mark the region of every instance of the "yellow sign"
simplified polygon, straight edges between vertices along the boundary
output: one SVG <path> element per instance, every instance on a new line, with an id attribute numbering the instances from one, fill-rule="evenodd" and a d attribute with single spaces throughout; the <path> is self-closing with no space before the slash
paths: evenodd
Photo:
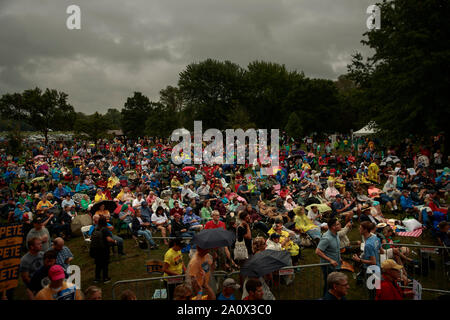
<path id="1" fill-rule="evenodd" d="M 10 224 L 8 225 L 0 225 L 0 292 L 13 288 L 18 287 L 19 269 L 21 253 L 21 248 L 23 240 L 23 224 Z"/>

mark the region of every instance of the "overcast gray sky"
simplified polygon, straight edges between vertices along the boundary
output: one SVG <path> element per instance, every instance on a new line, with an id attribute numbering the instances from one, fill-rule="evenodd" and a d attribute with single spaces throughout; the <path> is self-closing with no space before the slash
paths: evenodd
<path id="1" fill-rule="evenodd" d="M 309 77 L 333 79 L 346 72 L 346 66 L 355 51 L 367 51 L 361 44 L 362 34 L 366 31 L 367 7 L 377 1 L 370 0 L 125 0 L 0 0 L 0 94 L 8 92 L 19 92 L 34 87 L 58 89 L 69 94 L 69 101 L 76 110 L 90 114 L 96 111 L 104 113 L 109 107 L 121 109 L 126 99 L 135 91 L 140 91 L 156 102 L 159 98 L 159 91 L 169 85 L 176 85 L 179 73 L 189 64 L 210 58 L 235 62 L 245 68 L 253 60 L 263 60 L 285 64 L 288 69 L 302 71 Z M 81 7 L 81 30 L 68 30 L 66 26 L 67 15 L 66 10 L 71 3 Z"/>

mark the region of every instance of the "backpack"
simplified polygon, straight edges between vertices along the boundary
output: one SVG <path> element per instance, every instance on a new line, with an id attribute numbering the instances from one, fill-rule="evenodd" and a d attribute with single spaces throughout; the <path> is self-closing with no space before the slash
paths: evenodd
<path id="1" fill-rule="evenodd" d="M 93 232 L 91 236 L 90 251 L 90 256 L 92 257 L 94 256 L 96 252 L 100 252 L 105 250 L 106 249 L 106 245 L 103 238 L 103 229 L 100 229 L 96 228 Z"/>

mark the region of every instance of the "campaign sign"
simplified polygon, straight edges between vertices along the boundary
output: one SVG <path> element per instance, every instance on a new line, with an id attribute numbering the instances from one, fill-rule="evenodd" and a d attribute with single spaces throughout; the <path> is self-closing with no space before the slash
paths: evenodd
<path id="1" fill-rule="evenodd" d="M 19 223 L 15 224 L 0 224 L 0 292 L 13 288 L 18 286 L 20 260 L 21 256 L 21 248 L 23 240 L 23 225 Z"/>

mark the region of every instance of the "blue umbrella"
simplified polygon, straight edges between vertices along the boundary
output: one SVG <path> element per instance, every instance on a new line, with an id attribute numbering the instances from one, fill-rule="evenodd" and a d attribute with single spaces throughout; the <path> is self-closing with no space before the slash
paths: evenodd
<path id="1" fill-rule="evenodd" d="M 254 277 L 261 277 L 265 275 L 279 270 L 284 267 L 292 265 L 291 257 L 288 251 L 265 250 L 257 253 L 243 265 L 241 269 L 241 273 L 243 276 Z"/>
<path id="2" fill-rule="evenodd" d="M 193 236 L 192 243 L 203 249 L 207 249 L 223 247 L 230 246 L 234 243 L 236 237 L 234 232 L 227 231 L 221 228 L 211 229 L 203 230 Z"/>

